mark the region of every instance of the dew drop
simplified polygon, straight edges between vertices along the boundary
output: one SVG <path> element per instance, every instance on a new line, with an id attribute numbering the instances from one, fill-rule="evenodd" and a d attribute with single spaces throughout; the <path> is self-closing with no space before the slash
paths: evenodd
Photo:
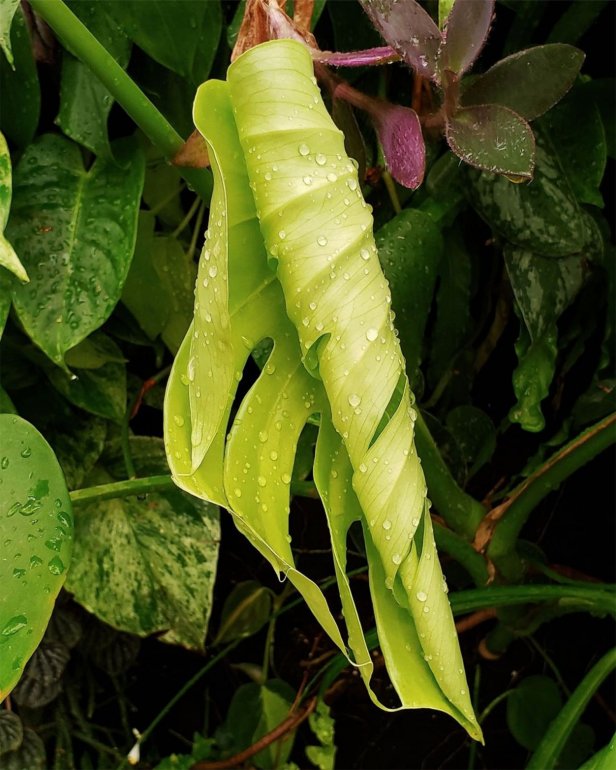
<path id="1" fill-rule="evenodd" d="M 422 591 L 418 591 L 416 595 L 417 600 L 421 602 L 425 602 L 427 599 L 427 594 Z"/>
<path id="2" fill-rule="evenodd" d="M 299 154 L 304 157 L 308 156 L 310 152 L 310 149 L 307 144 L 303 143 L 299 145 L 298 150 Z"/>
<path id="3" fill-rule="evenodd" d="M 370 258 L 370 253 L 367 248 L 363 248 L 360 250 L 360 254 L 361 258 L 365 261 L 368 261 Z"/>
<path id="4" fill-rule="evenodd" d="M 218 268 L 214 265 L 211 265 L 208 270 L 208 272 L 211 278 L 215 278 L 216 277 L 218 272 Z"/>
<path id="5" fill-rule="evenodd" d="M 350 406 L 354 408 L 358 407 L 361 403 L 361 397 L 357 394 L 353 393 L 348 396 L 348 402 Z"/>
<path id="6" fill-rule="evenodd" d="M 372 342 L 376 340 L 378 336 L 378 332 L 376 328 L 371 328 L 367 330 L 366 335 L 367 340 Z"/>
<path id="7" fill-rule="evenodd" d="M 259 476 L 257 480 L 259 486 L 261 487 L 265 487 L 267 483 L 267 481 L 265 477 L 261 476 Z"/>
<path id="8" fill-rule="evenodd" d="M 400 564 L 402 559 L 401 558 L 400 554 L 394 554 L 392 557 L 392 561 L 395 565 L 399 565 Z"/>
<path id="9" fill-rule="evenodd" d="M 322 246 L 326 246 L 328 242 L 327 237 L 323 235 L 319 235 L 321 236 L 318 236 L 317 241 L 318 245 Z"/>
<path id="10" fill-rule="evenodd" d="M 268 437 L 268 433 L 266 431 L 262 431 L 260 432 L 259 433 L 259 439 L 261 443 L 265 443 L 267 441 Z"/>
<path id="11" fill-rule="evenodd" d="M 184 424 L 184 418 L 179 415 L 174 415 L 173 420 L 175 424 L 179 427 L 182 427 Z"/>
<path id="12" fill-rule="evenodd" d="M 316 163 L 321 166 L 324 166 L 327 162 L 327 158 L 324 154 L 320 153 L 318 153 L 315 158 Z"/>
<path id="13" fill-rule="evenodd" d="M 391 529 L 392 525 L 391 521 L 387 519 L 385 520 L 384 520 L 382 525 L 383 529 L 387 531 Z"/>

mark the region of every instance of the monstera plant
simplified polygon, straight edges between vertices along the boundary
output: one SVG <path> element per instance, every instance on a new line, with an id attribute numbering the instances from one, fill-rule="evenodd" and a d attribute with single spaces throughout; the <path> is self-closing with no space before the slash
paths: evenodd
<path id="1" fill-rule="evenodd" d="M 215 174 L 210 224 L 197 276 L 194 320 L 174 363 L 165 401 L 166 450 L 175 481 L 185 490 L 230 509 L 238 527 L 272 565 L 295 585 L 336 645 L 350 655 L 369 688 L 372 664 L 345 569 L 347 531 L 355 520 L 362 524 L 370 566 L 370 584 L 378 631 L 392 681 L 404 707 L 435 707 L 453 714 L 477 739 L 482 735 L 473 715 L 445 584 L 435 548 L 425 481 L 413 439 L 416 415 L 391 310 L 391 296 L 377 256 L 370 210 L 362 196 L 356 168 L 344 151 L 344 136 L 331 119 L 320 96 L 308 51 L 297 41 L 272 41 L 249 50 L 230 66 L 227 83 L 212 81 L 199 88 L 194 109 L 195 123 L 206 139 Z M 305 424 L 316 418 L 320 424 L 313 475 L 326 512 L 346 628 L 343 636 L 319 587 L 295 567 L 289 536 L 289 498 L 296 446 Z M 236 388 L 250 354 L 264 341 L 272 345 L 260 375 L 243 399 L 226 438 Z"/>

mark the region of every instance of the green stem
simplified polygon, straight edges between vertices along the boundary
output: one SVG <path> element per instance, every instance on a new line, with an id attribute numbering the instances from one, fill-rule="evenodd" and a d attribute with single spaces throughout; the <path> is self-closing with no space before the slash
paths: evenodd
<path id="1" fill-rule="evenodd" d="M 70 494 L 71 501 L 74 507 L 88 504 L 92 502 L 125 497 L 143 495 L 150 493 L 170 491 L 177 488 L 170 475 L 158 475 L 131 479 L 74 490 Z M 313 483 L 306 481 L 298 481 L 291 484 L 291 494 L 303 497 L 315 497 L 317 493 Z"/>
<path id="2" fill-rule="evenodd" d="M 156 727 L 182 697 L 195 685 L 202 679 L 204 675 L 221 660 L 225 658 L 228 654 L 241 640 L 237 639 L 231 642 L 205 664 L 194 676 L 190 678 L 174 696 L 168 702 L 147 727 L 140 735 L 138 741 L 141 746 L 144 743 Z M 124 758 L 116 770 L 123 770 L 126 766 L 128 759 Z"/>
<path id="3" fill-rule="evenodd" d="M 591 698 L 607 676 L 616 668 L 616 648 L 613 648 L 598 661 L 583 679 L 556 718 L 552 721 L 538 747 L 530 759 L 526 770 L 552 770 L 556 763 L 566 742 L 569 737 Z"/>
<path id="4" fill-rule="evenodd" d="M 466 614 L 477 610 L 502 606 L 520 605 L 529 603 L 563 601 L 569 603 L 577 603 L 576 608 L 581 609 L 580 604 L 584 604 L 588 612 L 602 614 L 616 614 L 616 586 L 606 584 L 587 586 L 555 585 L 537 585 L 499 586 L 481 589 L 474 589 L 451 593 L 449 599 L 454 616 Z M 321 678 L 321 684 L 319 690 L 322 695 L 331 684 L 350 663 L 343 654 L 339 653 L 312 679 L 305 691 L 307 695 Z M 365 638 L 369 649 L 373 651 L 378 645 L 378 635 L 375 627 L 366 633 Z"/>
<path id="5" fill-rule="evenodd" d="M 552 456 L 549 460 L 514 491 L 503 515 L 496 523 L 487 554 L 504 576 L 519 577 L 519 560 L 515 552 L 515 544 L 522 528 L 532 512 L 543 498 L 559 487 L 564 480 L 616 441 L 616 413 L 613 413 L 584 431 Z"/>
<path id="6" fill-rule="evenodd" d="M 473 539 L 477 528 L 484 517 L 486 512 L 481 503 L 462 490 L 453 477 L 449 469 L 445 463 L 419 411 L 415 425 L 415 439 L 418 453 L 421 458 L 430 497 L 436 509 L 451 529 L 469 540 Z"/>
<path id="7" fill-rule="evenodd" d="M 433 528 L 436 544 L 439 551 L 447 554 L 466 569 L 476 586 L 480 587 L 486 584 L 489 578 L 486 560 L 481 554 L 477 552 L 467 540 L 436 521 L 433 521 Z"/>
<path id="8" fill-rule="evenodd" d="M 136 84 L 109 53 L 61 0 L 31 0 L 30 4 L 34 11 L 43 19 L 74 54 L 95 74 L 116 100 L 139 127 L 167 158 L 172 158 L 184 144 L 181 137 Z M 177 168 L 187 182 L 204 201 L 209 201 L 212 190 L 212 174 L 204 169 Z"/>

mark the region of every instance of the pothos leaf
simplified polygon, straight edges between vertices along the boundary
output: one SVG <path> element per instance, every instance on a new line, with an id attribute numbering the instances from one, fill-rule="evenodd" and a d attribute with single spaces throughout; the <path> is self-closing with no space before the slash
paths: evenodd
<path id="1" fill-rule="evenodd" d="M 343 137 L 333 124 L 320 97 L 307 50 L 297 42 L 286 40 L 259 45 L 238 58 L 229 70 L 228 83 L 212 81 L 199 88 L 194 111 L 196 124 L 207 140 L 215 181 L 208 235 L 199 266 L 194 321 L 174 363 L 165 402 L 165 437 L 169 462 L 176 482 L 189 492 L 224 505 L 232 512 L 236 525 L 275 568 L 295 585 L 335 644 L 355 661 L 368 688 L 373 667 L 345 569 L 346 533 L 353 520 L 362 521 L 369 555 L 371 586 L 381 645 L 403 707 L 433 707 L 453 715 L 475 738 L 481 735 L 470 704 L 455 630 L 434 545 L 423 474 L 415 449 L 412 399 L 390 311 L 390 294 L 378 261 L 370 212 L 362 197 L 355 167 L 345 154 Z M 310 415 L 321 414 L 314 473 L 326 509 L 350 652 L 321 590 L 294 563 L 289 534 L 289 489 L 297 440 Z M 234 394 L 250 352 L 264 339 L 273 340 L 273 351 L 239 408 L 227 439 L 227 425 Z"/>
<path id="2" fill-rule="evenodd" d="M 0 47 L 4 53 L 8 62 L 13 65 L 13 54 L 11 48 L 10 33 L 13 17 L 19 5 L 19 0 L 4 0 L 0 6 Z"/>
<path id="3" fill-rule="evenodd" d="M 0 538 L 3 545 L 0 560 L 0 581 L 4 587 L 0 607 L 0 698 L 4 699 L 18 681 L 25 665 L 42 639 L 57 595 L 64 582 L 71 557 L 73 526 L 69 496 L 61 469 L 49 445 L 34 427 L 18 416 L 5 414 L 0 416 Z"/>

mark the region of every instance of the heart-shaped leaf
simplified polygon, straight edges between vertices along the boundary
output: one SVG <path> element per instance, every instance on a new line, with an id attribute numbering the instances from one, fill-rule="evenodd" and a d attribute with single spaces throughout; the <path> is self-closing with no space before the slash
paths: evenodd
<path id="1" fill-rule="evenodd" d="M 56 597 L 64 582 L 71 557 L 73 526 L 69 496 L 61 469 L 51 449 L 39 432 L 23 419 L 15 415 L 0 414 L 0 539 L 4 545 L 0 557 L 0 582 L 4 588 L 0 606 L 0 698 L 4 699 L 18 681 L 25 665 L 41 640 L 50 617 Z"/>
<path id="2" fill-rule="evenodd" d="M 75 559 L 67 580 L 67 588 L 82 605 L 115 628 L 142 636 L 163 631 L 163 641 L 181 644 L 194 649 L 203 649 L 215 576 L 219 536 L 218 511 L 214 506 L 195 500 L 177 489 L 163 493 L 149 494 L 145 501 L 135 497 L 112 499 L 85 506 L 80 509 L 76 529 Z M 148 474 L 165 473 L 167 469 L 162 442 L 156 439 L 135 438 L 129 443 L 137 472 Z M 88 485 L 106 483 L 115 479 L 109 471 L 116 473 L 117 458 L 113 455 L 106 459 L 108 468 L 98 467 L 87 477 Z"/>
<path id="3" fill-rule="evenodd" d="M 460 109 L 447 121 L 446 136 L 449 145 L 455 154 L 470 165 L 493 173 L 510 175 L 520 181 L 532 178 L 535 160 L 535 142 L 533 132 L 526 121 L 508 108 L 495 104 L 487 104 L 468 107 Z"/>
<path id="4" fill-rule="evenodd" d="M 13 712 L 3 709 L 0 713 L 0 755 L 16 749 L 21 745 L 23 738 L 23 728 L 21 720 L 18 715 Z"/>
<path id="5" fill-rule="evenodd" d="M 482 49 L 487 38 L 494 11 L 494 0 L 456 0 L 447 18 L 443 33 L 443 40 L 439 55 L 438 65 L 442 74 L 446 70 L 453 72 L 459 77 L 470 68 Z"/>
<path id="6" fill-rule="evenodd" d="M 35 731 L 29 728 L 25 728 L 23 732 L 23 738 L 20 746 L 16 750 L 0 755 L 0 770 L 44 770 L 48 767 L 45 748 L 42 740 Z"/>
<path id="7" fill-rule="evenodd" d="M 289 496 L 296 446 L 304 425 L 314 413 L 321 414 L 314 475 L 326 511 L 349 648 L 368 688 L 373 668 L 346 572 L 346 532 L 354 519 L 362 520 L 369 555 L 372 593 L 380 640 L 392 681 L 404 707 L 432 706 L 453 715 L 474 737 L 480 734 L 472 712 L 425 501 L 426 487 L 415 450 L 411 395 L 389 309 L 390 295 L 376 255 L 370 214 L 361 193 L 356 169 L 345 154 L 343 138 L 327 113 L 317 87 L 309 52 L 299 43 L 283 39 L 255 47 L 236 60 L 229 70 L 229 84 L 212 80 L 199 89 L 194 112 L 197 125 L 206 138 L 215 180 L 208 236 L 199 266 L 194 322 L 176 358 L 168 386 L 165 407 L 165 441 L 174 478 L 185 490 L 228 507 L 238 527 L 280 574 L 294 583 L 333 642 L 349 655 L 341 631 L 321 589 L 295 566 L 289 535 Z M 227 438 L 232 402 L 247 359 L 263 340 L 270 340 L 274 347 L 261 373 L 240 404 Z M 288 112 L 291 97 L 296 113 Z"/>
<path id="8" fill-rule="evenodd" d="M 585 58 L 583 52 L 572 46 L 564 44 L 549 44 L 524 50 L 502 59 L 483 74 L 476 77 L 464 92 L 461 100 L 463 105 L 499 104 L 512 110 L 527 120 L 532 120 L 546 112 L 562 98 L 572 86 Z"/>
<path id="9" fill-rule="evenodd" d="M 388 44 L 419 74 L 433 80 L 438 80 L 438 69 L 437 60 L 439 48 L 441 44 L 441 34 L 438 27 L 429 15 L 416 0 L 406 0 L 402 2 L 395 0 L 359 0 L 362 6 L 376 28 Z"/>
<path id="10" fill-rule="evenodd" d="M 57 365 L 64 366 L 64 354 L 96 329 L 108 318 L 119 298 L 130 264 L 135 242 L 137 218 L 144 173 L 144 156 L 134 141 L 124 140 L 114 144 L 114 151 L 123 165 L 99 159 L 86 171 L 77 145 L 57 135 L 48 134 L 41 137 L 25 151 L 15 171 L 12 208 L 7 233 L 30 276 L 30 283 L 13 289 L 13 303 L 26 332 Z"/>

